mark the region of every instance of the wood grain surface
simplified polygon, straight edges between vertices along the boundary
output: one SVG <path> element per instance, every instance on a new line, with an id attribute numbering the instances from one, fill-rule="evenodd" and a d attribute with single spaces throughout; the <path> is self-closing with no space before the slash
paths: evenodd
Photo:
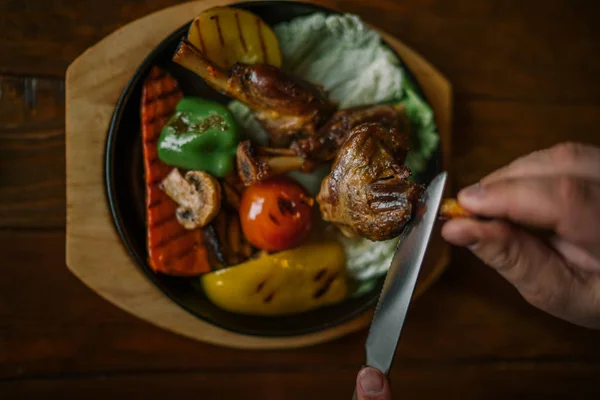
<path id="1" fill-rule="evenodd" d="M 147 14 L 178 2 L 167 0 L 64 0 L 56 3 L 42 0 L 0 1 L 0 67 L 2 95 L 0 101 L 0 247 L 4 274 L 0 282 L 0 398 L 152 398 L 170 396 L 230 399 L 348 399 L 352 391 L 352 382 L 363 357 L 364 331 L 321 345 L 298 350 L 257 352 L 225 349 L 188 340 L 141 321 L 112 306 L 81 284 L 65 267 L 64 74 L 67 66 L 85 49 L 120 26 Z M 592 1 L 474 0 L 342 0 L 327 2 L 356 13 L 394 35 L 426 57 L 448 77 L 456 90 L 452 149 L 453 179 L 457 187 L 465 186 L 519 155 L 566 140 L 578 140 L 600 145 L 600 28 L 597 23 L 600 4 Z M 392 375 L 396 398 L 424 399 L 555 398 L 596 399 L 600 394 L 596 378 L 600 373 L 600 334 L 559 321 L 528 306 L 509 285 L 464 250 L 455 250 L 450 270 L 412 308 Z"/>

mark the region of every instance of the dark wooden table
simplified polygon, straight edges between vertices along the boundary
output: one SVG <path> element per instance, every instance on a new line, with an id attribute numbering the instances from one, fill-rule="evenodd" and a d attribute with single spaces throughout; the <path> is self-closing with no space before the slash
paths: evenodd
<path id="1" fill-rule="evenodd" d="M 65 205 L 64 72 L 69 63 L 85 49 L 115 29 L 143 15 L 177 2 L 173 0 L 0 0 L 0 266 L 0 398 L 148 398 L 251 399 L 350 399 L 356 371 L 363 360 L 364 331 L 324 345 L 293 351 L 250 352 L 218 348 L 182 338 L 141 321 L 110 305 L 80 283 L 65 267 Z M 422 54 L 448 76 L 456 91 L 453 147 L 454 181 L 458 187 L 474 182 L 488 172 L 527 152 L 570 139 L 600 144 L 600 3 L 595 1 L 553 0 L 349 0 L 331 2 L 391 32 Z M 514 289 L 466 252 L 456 249 L 450 269 L 435 286 L 413 305 L 392 376 L 396 399 L 431 398 L 600 398 L 600 333 L 576 327 L 539 312 L 522 301 Z"/>

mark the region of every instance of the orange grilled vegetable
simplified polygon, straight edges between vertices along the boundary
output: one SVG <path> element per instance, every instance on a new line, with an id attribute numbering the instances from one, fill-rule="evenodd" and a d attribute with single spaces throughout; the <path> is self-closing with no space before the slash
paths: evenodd
<path id="1" fill-rule="evenodd" d="M 440 207 L 439 215 L 440 219 L 444 219 L 446 220 L 458 218 L 470 218 L 474 216 L 459 205 L 458 200 L 449 198 L 450 199 L 444 199 Z"/>
<path id="2" fill-rule="evenodd" d="M 187 230 L 178 223 L 176 216 L 177 204 L 159 189 L 159 185 L 172 169 L 157 158 L 157 141 L 163 128 L 175 111 L 175 107 L 182 97 L 182 93 L 173 77 L 158 67 L 153 67 L 143 86 L 141 105 L 141 120 L 146 191 L 147 239 L 147 244 L 150 266 L 155 271 L 171 275 L 188 276 L 197 275 L 211 270 L 202 230 Z"/>

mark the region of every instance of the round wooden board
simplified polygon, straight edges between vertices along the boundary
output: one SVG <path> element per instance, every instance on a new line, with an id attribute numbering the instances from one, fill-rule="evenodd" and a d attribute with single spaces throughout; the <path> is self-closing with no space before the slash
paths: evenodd
<path id="1" fill-rule="evenodd" d="M 293 348 L 324 342 L 358 330 L 368 325 L 372 317 L 371 311 L 354 320 L 328 330 L 302 336 L 270 338 L 243 335 L 227 331 L 207 323 L 182 309 L 148 280 L 126 251 L 114 227 L 107 203 L 103 178 L 105 141 L 110 120 L 120 94 L 137 67 L 155 46 L 176 29 L 207 8 L 232 4 L 236 0 L 201 0 L 168 8 L 139 19 L 119 29 L 86 51 L 71 64 L 66 74 L 66 148 L 67 170 L 67 219 L 66 248 L 67 264 L 72 273 L 98 294 L 119 307 L 142 319 L 179 334 L 205 342 L 229 347 L 257 349 Z M 442 138 L 444 165 L 448 166 L 451 120 L 451 85 L 432 65 L 392 36 L 382 33 L 386 41 L 396 49 L 417 78 L 433 108 Z M 449 261 L 449 250 L 438 234 L 434 233 L 415 296 L 420 295 L 441 273 Z M 324 5 L 325 1 L 314 1 Z"/>

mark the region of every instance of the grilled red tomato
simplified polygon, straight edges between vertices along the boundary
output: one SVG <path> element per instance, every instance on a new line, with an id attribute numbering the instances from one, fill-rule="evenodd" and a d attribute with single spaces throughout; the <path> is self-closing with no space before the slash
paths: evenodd
<path id="1" fill-rule="evenodd" d="M 302 186 L 292 179 L 283 177 L 276 177 L 246 188 L 242 195 L 240 207 L 240 213 L 242 229 L 246 239 L 256 247 L 273 252 L 288 249 L 296 246 L 306 237 L 310 230 L 312 223 L 312 210 L 313 200 L 307 193 Z"/>

